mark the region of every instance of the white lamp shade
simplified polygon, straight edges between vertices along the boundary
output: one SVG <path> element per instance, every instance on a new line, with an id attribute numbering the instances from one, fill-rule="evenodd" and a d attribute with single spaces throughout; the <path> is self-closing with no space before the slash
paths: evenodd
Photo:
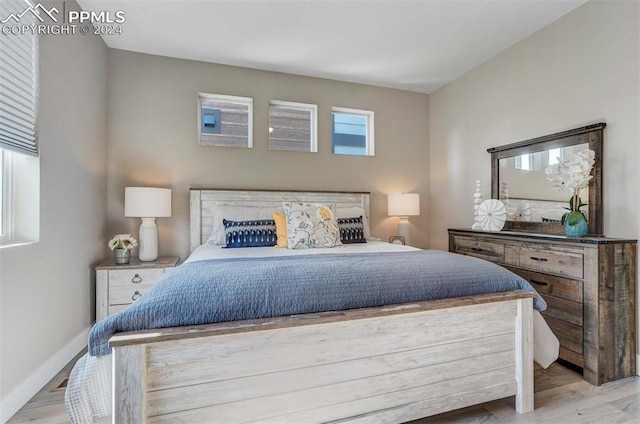
<path id="1" fill-rule="evenodd" d="M 150 218 L 163 217 L 171 217 L 171 189 L 162 188 L 140 187 L 125 187 L 125 217 L 146 217 Z"/>
<path id="2" fill-rule="evenodd" d="M 420 215 L 420 201 L 419 194 L 415 193 L 401 193 L 397 194 L 388 194 L 388 216 L 415 216 Z"/>

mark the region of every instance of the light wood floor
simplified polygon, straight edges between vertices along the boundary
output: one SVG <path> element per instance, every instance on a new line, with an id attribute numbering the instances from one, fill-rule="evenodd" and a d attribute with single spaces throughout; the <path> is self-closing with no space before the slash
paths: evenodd
<path id="1" fill-rule="evenodd" d="M 581 375 L 556 363 L 546 370 L 536 367 L 535 374 L 535 411 L 525 414 L 515 413 L 513 397 L 411 422 L 412 424 L 472 423 L 564 424 L 619 424 L 640 422 L 640 377 L 634 377 L 596 387 L 582 380 Z M 16 414 L 7 424 L 21 424 L 25 423 L 44 424 L 70 424 L 64 406 L 64 391 L 54 389 L 69 374 L 73 361 L 64 369 Z"/>

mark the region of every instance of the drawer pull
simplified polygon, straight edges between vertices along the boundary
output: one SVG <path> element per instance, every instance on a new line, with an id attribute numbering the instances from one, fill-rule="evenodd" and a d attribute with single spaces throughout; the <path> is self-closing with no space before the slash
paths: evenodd
<path id="1" fill-rule="evenodd" d="M 547 262 L 548 260 L 547 258 L 543 258 L 531 256 L 530 259 L 535 261 L 542 262 Z"/>
<path id="2" fill-rule="evenodd" d="M 484 249 L 476 247 L 471 247 L 470 250 L 477 253 L 484 252 Z"/>
<path id="3" fill-rule="evenodd" d="M 530 283 L 542 286 L 548 286 L 548 283 L 541 281 L 539 281 L 531 279 L 530 282 Z"/>
<path id="4" fill-rule="evenodd" d="M 137 284 L 142 282 L 142 277 L 139 276 L 139 274 L 135 274 L 131 281 L 133 282 L 131 283 Z"/>
<path id="5" fill-rule="evenodd" d="M 132 299 L 134 302 L 138 300 L 142 297 L 142 295 L 139 291 L 135 291 L 135 292 L 132 297 Z"/>

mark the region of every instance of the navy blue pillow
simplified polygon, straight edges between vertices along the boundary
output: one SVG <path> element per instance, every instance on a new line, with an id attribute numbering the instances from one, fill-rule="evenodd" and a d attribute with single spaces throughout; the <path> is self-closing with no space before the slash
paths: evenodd
<path id="1" fill-rule="evenodd" d="M 271 246 L 275 246 L 277 241 L 276 229 L 274 220 L 230 221 L 223 218 L 223 224 L 225 228 L 225 234 L 226 248 L 258 247 Z"/>
<path id="2" fill-rule="evenodd" d="M 365 243 L 367 242 L 364 236 L 363 220 L 361 215 L 360 217 L 344 218 L 338 218 L 337 221 L 340 233 L 341 242 L 344 244 Z"/>

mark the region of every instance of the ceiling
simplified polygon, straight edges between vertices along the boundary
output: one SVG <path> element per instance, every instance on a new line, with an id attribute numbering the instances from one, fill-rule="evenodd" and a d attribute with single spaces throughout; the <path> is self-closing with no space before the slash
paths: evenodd
<path id="1" fill-rule="evenodd" d="M 122 25 L 123 34 L 102 36 L 109 47 L 158 55 L 346 81 L 426 93 L 432 92 L 583 4 L 585 0 L 257 0 L 154 0 L 77 0 L 85 11 L 124 11 L 126 20 Z"/>

